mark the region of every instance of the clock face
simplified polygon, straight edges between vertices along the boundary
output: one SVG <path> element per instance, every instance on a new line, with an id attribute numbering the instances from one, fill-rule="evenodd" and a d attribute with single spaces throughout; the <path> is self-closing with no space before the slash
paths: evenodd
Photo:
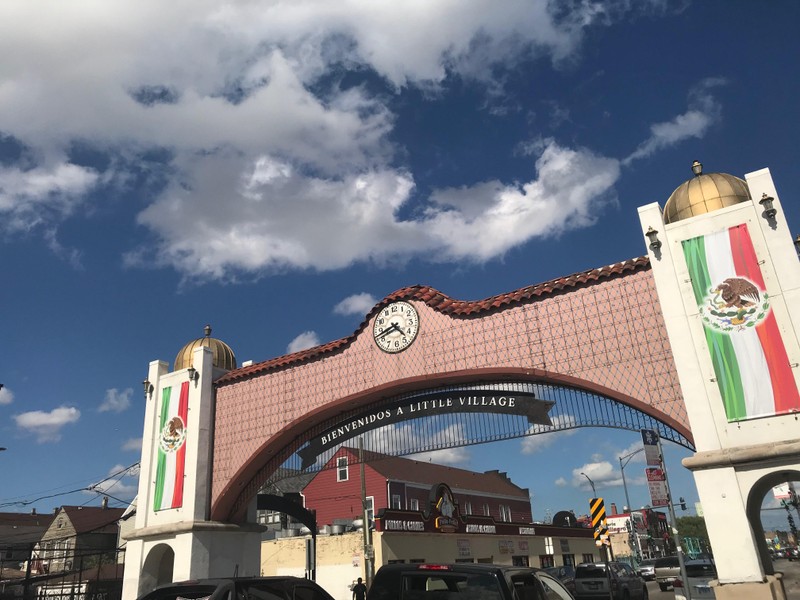
<path id="1" fill-rule="evenodd" d="M 417 335 L 419 327 L 419 320 L 417 312 L 409 302 L 395 302 L 383 308 L 375 319 L 373 333 L 376 344 L 386 352 L 395 353 L 403 351 L 411 345 Z"/>

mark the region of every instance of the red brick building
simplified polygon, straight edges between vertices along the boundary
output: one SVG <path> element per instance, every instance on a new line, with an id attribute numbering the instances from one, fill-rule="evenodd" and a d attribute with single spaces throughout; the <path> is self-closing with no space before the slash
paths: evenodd
<path id="1" fill-rule="evenodd" d="M 370 520 L 384 508 L 428 512 L 432 486 L 443 482 L 449 486 L 461 515 L 490 516 L 499 522 L 531 523 L 532 519 L 529 490 L 515 485 L 503 472 L 493 471 L 482 473 L 420 461 L 364 451 L 364 474 L 367 502 L 370 511 Z M 305 508 L 316 510 L 317 522 L 320 526 L 362 518 L 360 465 L 356 448 L 342 447 L 303 490 Z"/>

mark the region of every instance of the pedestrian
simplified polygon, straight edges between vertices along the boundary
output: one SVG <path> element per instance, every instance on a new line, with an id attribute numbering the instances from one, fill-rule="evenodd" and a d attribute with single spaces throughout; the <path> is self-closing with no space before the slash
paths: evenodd
<path id="1" fill-rule="evenodd" d="M 353 600 L 365 600 L 366 596 L 367 589 L 366 585 L 362 582 L 362 578 L 358 576 L 357 584 L 353 586 L 352 591 L 352 596 Z"/>

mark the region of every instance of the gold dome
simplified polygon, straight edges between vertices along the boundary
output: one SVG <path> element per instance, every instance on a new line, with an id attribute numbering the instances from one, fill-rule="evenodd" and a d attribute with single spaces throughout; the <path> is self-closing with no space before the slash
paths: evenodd
<path id="1" fill-rule="evenodd" d="M 666 224 L 675 222 L 695 216 L 712 212 L 716 210 L 751 200 L 748 187 L 745 181 L 734 176 L 722 173 L 702 174 L 702 165 L 696 161 L 692 168 L 698 174 L 677 188 L 670 197 L 665 206 L 663 216 Z"/>
<path id="2" fill-rule="evenodd" d="M 220 340 L 210 337 L 211 331 L 211 326 L 207 325 L 204 330 L 205 336 L 188 343 L 180 350 L 176 357 L 174 365 L 174 371 L 181 370 L 192 366 L 193 352 L 196 348 L 203 347 L 207 347 L 211 349 L 213 353 L 213 366 L 227 370 L 232 370 L 236 368 L 237 364 L 235 356 L 231 348 L 225 343 Z"/>

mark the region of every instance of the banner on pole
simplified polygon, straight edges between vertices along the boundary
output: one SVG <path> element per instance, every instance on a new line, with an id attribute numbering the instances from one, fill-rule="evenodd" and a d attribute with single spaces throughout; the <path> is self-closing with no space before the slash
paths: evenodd
<path id="1" fill-rule="evenodd" d="M 659 435 L 655 430 L 646 429 L 642 429 L 641 432 L 646 460 L 646 464 L 654 466 L 661 466 L 661 457 L 658 449 Z"/>
<path id="2" fill-rule="evenodd" d="M 652 507 L 665 506 L 669 504 L 669 500 L 667 490 L 666 478 L 663 469 L 659 468 L 645 468 L 651 500 Z"/>

